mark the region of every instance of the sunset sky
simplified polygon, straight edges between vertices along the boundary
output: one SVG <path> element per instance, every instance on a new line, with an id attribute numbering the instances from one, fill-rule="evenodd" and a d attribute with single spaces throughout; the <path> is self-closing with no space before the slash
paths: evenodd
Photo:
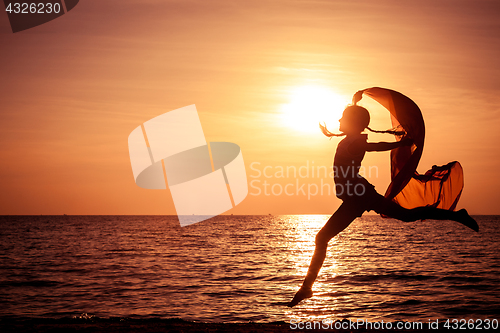
<path id="1" fill-rule="evenodd" d="M 342 202 L 333 195 L 264 195 L 263 181 L 280 186 L 303 184 L 333 184 L 330 177 L 256 177 L 265 166 L 271 175 L 282 168 L 331 166 L 338 139 L 329 140 L 313 127 L 322 119 L 334 131 L 338 125 L 339 113 L 357 90 L 377 86 L 396 90 L 412 98 L 421 108 L 426 124 L 426 144 L 418 170 L 421 174 L 431 167 L 458 160 L 464 168 L 465 186 L 458 208 L 467 208 L 471 214 L 500 214 L 500 65 L 500 4 L 497 0 L 345 1 L 273 0 L 269 1 L 139 0 L 90 1 L 83 0 L 70 12 L 55 20 L 28 30 L 12 33 L 6 13 L 0 13 L 0 214 L 176 214 L 169 191 L 143 189 L 134 184 L 127 144 L 129 132 L 146 121 L 168 111 L 192 104 L 196 105 L 207 141 L 229 141 L 241 146 L 249 182 L 253 182 L 246 199 L 228 214 L 331 214 Z M 376 167 L 378 173 L 367 177 L 383 195 L 390 180 L 389 152 L 367 154 L 362 164 Z M 373 129 L 386 129 L 391 127 L 389 113 L 366 97 L 361 101 L 371 112 Z M 332 116 L 314 113 L 333 100 Z M 391 135 L 369 134 L 370 141 L 395 140 Z M 305 123 L 315 117 L 312 130 Z"/>

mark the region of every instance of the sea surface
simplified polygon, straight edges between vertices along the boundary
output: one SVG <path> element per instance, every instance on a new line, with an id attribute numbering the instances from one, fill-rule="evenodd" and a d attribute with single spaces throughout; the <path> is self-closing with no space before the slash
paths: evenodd
<path id="1" fill-rule="evenodd" d="M 176 318 L 206 322 L 259 322 L 358 319 L 370 321 L 427 321 L 431 319 L 500 319 L 500 216 L 476 216 L 481 232 L 476 233 L 455 222 L 430 220 L 408 223 L 368 215 L 357 219 L 343 232 L 331 241 L 327 258 L 314 287 L 315 295 L 292 309 L 282 305 L 292 298 L 302 282 L 314 249 L 314 236 L 329 217 L 324 215 L 293 215 L 289 216 L 220 216 L 181 229 L 175 216 L 0 216 L 0 318 Z"/>

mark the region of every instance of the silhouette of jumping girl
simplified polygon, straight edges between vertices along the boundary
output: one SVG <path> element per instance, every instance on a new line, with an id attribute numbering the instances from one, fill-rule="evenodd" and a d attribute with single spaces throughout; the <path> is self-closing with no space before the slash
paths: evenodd
<path id="1" fill-rule="evenodd" d="M 440 209 L 429 206 L 407 209 L 377 193 L 374 187 L 364 178 L 358 172 L 365 153 L 375 151 L 388 151 L 403 146 L 411 146 L 413 142 L 409 137 L 397 142 L 387 142 L 367 143 L 367 134 L 360 133 L 366 129 L 373 132 L 397 134 L 403 134 L 391 130 L 387 131 L 375 131 L 369 128 L 370 115 L 367 109 L 356 105 L 350 105 L 344 111 L 342 117 L 339 121 L 341 134 L 335 134 L 327 130 L 326 126 L 320 125 L 322 131 L 327 137 L 346 136 L 338 145 L 334 159 L 334 178 L 337 197 L 344 201 L 341 205 L 317 234 L 315 240 L 315 250 L 307 274 L 301 287 L 287 306 L 293 307 L 305 299 L 313 296 L 312 286 L 325 260 L 328 242 L 334 237 L 350 225 L 355 218 L 362 216 L 363 212 L 373 210 L 380 214 L 406 222 L 415 221 L 423 219 L 452 220 L 461 223 L 477 232 L 479 228 L 476 222 L 464 208 L 456 212 L 450 210 Z"/>

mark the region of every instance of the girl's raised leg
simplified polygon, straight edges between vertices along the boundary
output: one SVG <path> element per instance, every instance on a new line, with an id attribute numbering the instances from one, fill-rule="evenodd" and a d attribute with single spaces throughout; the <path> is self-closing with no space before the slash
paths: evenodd
<path id="1" fill-rule="evenodd" d="M 415 221 L 423 219 L 448 220 L 452 220 L 460 223 L 468 227 L 477 232 L 479 228 L 476 221 L 471 217 L 465 209 L 462 209 L 457 212 L 453 211 L 436 208 L 430 206 L 420 207 L 409 209 L 404 208 L 393 202 L 385 199 L 380 208 L 376 210 L 377 212 L 396 219 L 407 222 Z"/>

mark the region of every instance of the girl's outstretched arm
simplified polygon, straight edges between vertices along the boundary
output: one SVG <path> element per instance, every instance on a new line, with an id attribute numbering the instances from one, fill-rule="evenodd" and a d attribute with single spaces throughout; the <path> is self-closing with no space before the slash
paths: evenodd
<path id="1" fill-rule="evenodd" d="M 413 144 L 413 140 L 409 138 L 406 138 L 402 140 L 397 142 L 386 142 L 370 143 L 366 143 L 366 151 L 372 152 L 373 151 L 386 151 L 394 149 L 403 146 L 410 146 Z"/>

